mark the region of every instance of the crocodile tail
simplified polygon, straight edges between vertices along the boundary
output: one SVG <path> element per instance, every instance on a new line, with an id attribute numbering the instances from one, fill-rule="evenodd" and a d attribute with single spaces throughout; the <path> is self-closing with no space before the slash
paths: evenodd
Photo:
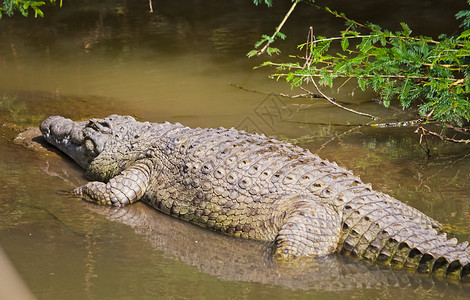
<path id="1" fill-rule="evenodd" d="M 456 238 L 448 239 L 446 234 L 440 234 L 433 228 L 434 223 L 432 219 L 423 219 L 416 210 L 390 197 L 382 197 L 383 193 L 377 197 L 382 198 L 382 202 L 369 203 L 365 206 L 359 206 L 352 202 L 347 205 L 343 213 L 342 231 L 337 250 L 340 253 L 389 266 L 396 269 L 406 269 L 441 277 L 445 277 L 452 280 L 470 281 L 470 250 L 468 242 L 458 244 Z M 388 202 L 384 205 L 383 201 Z"/>
<path id="2" fill-rule="evenodd" d="M 469 258 L 470 254 L 467 241 L 458 245 L 455 239 L 447 240 L 446 235 L 435 235 L 436 239 L 431 240 L 428 244 L 417 245 L 411 241 L 404 241 L 400 238 L 392 237 L 387 230 L 383 230 L 368 246 L 364 247 L 361 244 L 362 238 L 350 238 L 356 234 L 353 230 L 342 235 L 343 244 L 338 250 L 340 253 L 389 266 L 395 269 L 405 269 L 447 278 L 459 281 L 470 282 L 470 263 Z M 438 241 L 446 239 L 446 242 Z M 359 241 L 356 244 L 352 241 Z"/>

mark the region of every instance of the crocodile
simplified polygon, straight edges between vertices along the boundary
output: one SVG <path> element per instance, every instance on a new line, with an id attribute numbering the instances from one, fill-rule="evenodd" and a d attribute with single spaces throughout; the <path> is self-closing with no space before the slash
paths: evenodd
<path id="1" fill-rule="evenodd" d="M 295 145 L 262 135 L 224 128 L 190 128 L 180 124 L 140 122 L 129 116 L 112 115 L 102 119 L 96 118 L 78 122 L 59 116 L 52 116 L 41 122 L 40 129 L 45 139 L 70 157 L 85 170 L 90 182 L 72 191 L 77 196 L 100 205 L 125 206 L 140 200 L 160 211 L 206 228 L 232 236 L 274 243 L 273 258 L 280 263 L 292 261 L 302 257 L 322 257 L 337 253 L 399 269 L 405 269 L 455 281 L 469 282 L 470 276 L 470 250 L 468 241 L 461 243 L 441 232 L 441 224 L 416 209 L 386 194 L 372 189 L 350 171 Z"/>

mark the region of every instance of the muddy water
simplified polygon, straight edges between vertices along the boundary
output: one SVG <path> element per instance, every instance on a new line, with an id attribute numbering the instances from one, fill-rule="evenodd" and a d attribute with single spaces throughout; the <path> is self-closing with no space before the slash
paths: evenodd
<path id="1" fill-rule="evenodd" d="M 18 131 L 29 125 L 37 126 L 42 119 L 54 113 L 77 119 L 120 113 L 155 122 L 168 121 L 203 127 L 235 127 L 284 138 L 351 169 L 365 181 L 438 219 L 450 234 L 464 240 L 470 240 L 470 152 L 467 146 L 446 144 L 430 139 L 431 158 L 426 157 L 413 128 L 379 129 L 354 126 L 368 121 L 319 101 L 281 98 L 278 93 L 297 93 L 283 83 L 268 80 L 268 69 L 251 70 L 264 59 L 247 60 L 244 55 L 261 34 L 270 33 L 282 18 L 289 5 L 280 3 L 272 9 L 254 7 L 249 0 L 237 1 L 154 1 L 155 13 L 149 15 L 145 1 L 82 1 L 46 10 L 46 19 L 20 18 L 0 20 L 0 116 L 2 123 L 0 142 L 0 245 L 30 291 L 39 299 L 166 298 L 348 298 L 352 297 L 387 298 L 465 297 L 469 294 L 461 286 L 368 265 L 341 257 L 299 263 L 295 266 L 275 266 L 270 259 L 271 246 L 217 235 L 164 216 L 140 204 L 120 211 L 94 207 L 68 196 L 67 191 L 86 182 L 82 171 L 70 161 L 49 150 L 31 151 L 11 142 Z M 457 27 L 452 14 L 465 7 L 465 3 L 443 4 L 438 1 L 400 1 L 379 4 L 375 1 L 362 1 L 360 7 L 353 7 L 345 1 L 329 1 L 329 6 L 351 12 L 351 16 L 393 27 L 404 20 L 420 34 L 435 35 L 439 32 L 452 33 Z M 313 25 L 319 35 L 334 34 L 341 22 L 303 5 L 285 29 L 289 39 L 279 45 L 284 54 L 304 40 L 308 26 Z M 396 109 L 389 112 L 371 100 L 375 95 L 344 89 L 329 93 L 350 107 L 380 116 L 385 120 L 410 119 L 414 116 Z"/>

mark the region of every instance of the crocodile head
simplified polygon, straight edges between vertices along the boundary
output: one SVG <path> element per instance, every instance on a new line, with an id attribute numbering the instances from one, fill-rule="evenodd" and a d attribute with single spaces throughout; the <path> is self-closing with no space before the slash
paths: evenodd
<path id="1" fill-rule="evenodd" d="M 123 116 L 113 115 L 103 119 L 91 119 L 87 121 L 75 122 L 69 119 L 59 116 L 52 116 L 43 121 L 39 127 L 45 139 L 70 157 L 82 167 L 88 169 L 92 161 L 101 153 L 108 148 L 115 144 L 113 140 L 118 136 L 122 138 L 130 135 L 124 133 L 134 126 L 127 125 L 138 123 L 131 116 Z"/>

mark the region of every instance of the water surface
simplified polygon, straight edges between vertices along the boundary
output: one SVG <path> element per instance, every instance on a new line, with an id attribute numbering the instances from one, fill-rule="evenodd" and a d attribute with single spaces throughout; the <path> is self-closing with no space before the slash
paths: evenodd
<path id="1" fill-rule="evenodd" d="M 225 237 L 164 216 L 140 204 L 121 211 L 94 207 L 69 196 L 66 192 L 86 182 L 81 169 L 65 158 L 51 152 L 28 150 L 12 142 L 18 131 L 27 126 L 37 126 L 46 116 L 58 114 L 77 119 L 105 116 L 114 113 L 134 115 L 141 120 L 180 122 L 189 126 L 212 127 L 235 127 L 287 139 L 350 169 L 375 188 L 384 191 L 417 208 L 441 222 L 450 234 L 462 240 L 470 240 L 470 152 L 466 145 L 455 145 L 428 138 L 432 157 L 428 158 L 412 128 L 373 128 L 356 126 L 369 121 L 333 107 L 322 100 L 282 98 L 279 93 L 296 94 L 286 84 L 268 79 L 269 69 L 251 70 L 266 58 L 247 59 L 245 55 L 262 33 L 271 33 L 289 7 L 289 3 L 279 3 L 272 9 L 252 6 L 251 1 L 159 1 L 154 3 L 155 13 L 149 15 L 146 1 L 97 1 L 64 2 L 64 7 L 47 9 L 45 19 L 5 18 L 0 21 L 0 213 L 0 245 L 32 293 L 39 299 L 179 298 L 349 298 L 353 297 L 394 298 L 464 297 L 470 294 L 460 286 L 404 272 L 394 271 L 339 257 L 291 266 L 275 266 L 270 258 L 271 245 Z M 451 33 L 459 27 L 452 15 L 466 6 L 456 1 L 451 5 L 442 1 L 394 2 L 362 1 L 358 7 L 339 0 L 327 2 L 329 6 L 346 11 L 360 20 L 370 20 L 395 29 L 400 21 L 406 21 L 418 34 L 435 35 L 441 32 Z M 308 27 L 313 25 L 318 35 L 331 35 L 341 29 L 341 22 L 304 4 L 286 26 L 288 40 L 278 45 L 285 55 L 295 53 L 295 44 L 304 41 Z M 386 110 L 371 99 L 376 96 L 370 92 L 352 92 L 345 87 L 339 91 L 326 91 L 350 107 L 380 116 L 384 121 L 413 119 L 415 115 L 398 109 Z"/>

